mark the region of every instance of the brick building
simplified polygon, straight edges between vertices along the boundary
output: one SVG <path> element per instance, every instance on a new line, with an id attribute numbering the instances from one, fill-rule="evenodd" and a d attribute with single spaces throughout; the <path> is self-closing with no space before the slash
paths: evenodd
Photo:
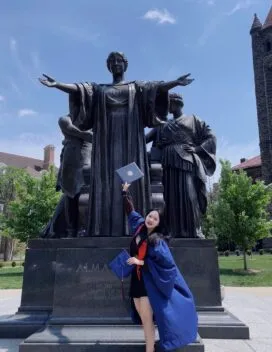
<path id="1" fill-rule="evenodd" d="M 48 170 L 50 165 L 54 165 L 55 151 L 55 147 L 52 145 L 47 145 L 44 149 L 44 159 L 42 160 L 13 154 L 2 152 L 0 152 L 0 166 L 13 166 L 18 168 L 25 169 L 30 174 L 35 177 L 39 177 L 41 170 Z"/>
<path id="2" fill-rule="evenodd" d="M 261 180 L 262 178 L 262 165 L 261 158 L 260 156 L 256 156 L 254 157 L 249 159 L 243 158 L 240 159 L 240 163 L 232 168 L 233 171 L 238 171 L 242 169 L 246 172 L 248 176 L 252 177 L 253 181 Z"/>

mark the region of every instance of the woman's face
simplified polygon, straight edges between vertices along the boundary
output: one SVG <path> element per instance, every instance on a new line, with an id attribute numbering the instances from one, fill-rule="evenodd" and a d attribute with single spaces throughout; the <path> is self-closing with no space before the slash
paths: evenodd
<path id="1" fill-rule="evenodd" d="M 147 214 L 147 215 L 145 219 L 145 227 L 146 225 L 147 229 L 151 229 L 150 230 L 155 228 L 159 225 L 160 221 L 160 217 L 158 211 L 154 210 Z"/>
<path id="2" fill-rule="evenodd" d="M 118 55 L 114 55 L 110 57 L 109 63 L 110 71 L 114 74 L 121 74 L 125 72 L 125 63 L 122 57 Z"/>

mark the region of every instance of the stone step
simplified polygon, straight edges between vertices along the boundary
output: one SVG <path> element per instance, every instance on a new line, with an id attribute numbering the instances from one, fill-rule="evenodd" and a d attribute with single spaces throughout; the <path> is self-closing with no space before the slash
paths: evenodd
<path id="1" fill-rule="evenodd" d="M 198 330 L 201 337 L 207 339 L 250 339 L 249 327 L 247 326 L 228 311 L 224 310 L 225 311 L 203 311 L 198 312 L 199 322 L 199 328 Z"/>
<path id="2" fill-rule="evenodd" d="M 17 313 L 17 314 L 6 316 L 1 316 L 0 321 L 0 338 L 10 338 L 14 339 L 15 338 L 20 339 L 25 338 L 36 332 L 44 327 L 50 315 L 45 313 L 44 314 L 40 313 L 32 314 Z"/>
<path id="3" fill-rule="evenodd" d="M 77 352 L 144 352 L 145 348 L 144 336 L 142 327 L 136 326 L 104 326 L 49 326 L 41 331 L 34 334 L 25 340 L 19 347 L 19 352 Z M 204 352 L 204 346 L 199 336 L 196 342 L 175 351 L 186 352 Z M 159 345 L 155 350 L 160 351 Z M 158 335 L 156 331 L 156 337 L 158 340 Z"/>

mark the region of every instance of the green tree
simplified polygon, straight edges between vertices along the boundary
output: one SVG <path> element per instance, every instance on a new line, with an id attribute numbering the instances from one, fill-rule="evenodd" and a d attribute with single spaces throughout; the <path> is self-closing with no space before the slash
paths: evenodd
<path id="1" fill-rule="evenodd" d="M 16 189 L 16 184 L 21 184 L 22 188 L 27 178 L 30 177 L 24 170 L 9 166 L 4 166 L 0 168 L 0 201 L 4 206 L 3 211 L 0 215 L 0 226 L 1 244 L 4 254 L 4 261 L 11 260 L 12 258 L 15 240 L 14 239 L 14 233 L 13 229 L 9 227 L 8 222 L 12 215 L 9 209 L 10 203 L 16 199 L 17 192 Z"/>
<path id="2" fill-rule="evenodd" d="M 16 189 L 17 195 L 16 199 L 11 202 L 9 206 L 9 210 L 13 216 L 9 218 L 8 225 L 16 235 L 19 240 L 25 243 L 28 239 L 37 237 L 37 236 L 49 220 L 52 215 L 61 195 L 55 188 L 56 182 L 56 174 L 53 166 L 47 172 L 43 171 L 41 178 L 28 178 L 24 184 L 16 184 Z"/>
<path id="3" fill-rule="evenodd" d="M 226 223 L 225 226 L 218 226 L 217 223 L 218 219 L 217 215 L 219 200 L 219 193 L 218 184 L 216 184 L 216 188 L 211 190 L 208 194 L 208 204 L 206 213 L 203 218 L 202 225 L 203 232 L 206 238 L 211 239 L 215 239 L 216 241 L 217 247 L 220 251 L 228 249 L 229 251 L 234 245 L 232 239 L 230 238 L 230 234 L 228 230 L 228 224 L 227 217 L 223 218 Z M 223 209 L 223 204 L 220 204 L 221 209 L 222 213 L 224 210 L 225 216 L 229 215 L 227 211 Z"/>
<path id="4" fill-rule="evenodd" d="M 244 253 L 244 270 L 247 270 L 246 250 L 253 247 L 258 239 L 264 238 L 269 236 L 271 227 L 271 223 L 267 210 L 272 198 L 271 188 L 266 186 L 263 182 L 259 181 L 253 184 L 251 178 L 247 176 L 243 170 L 238 173 L 232 171 L 230 161 L 220 161 L 222 167 L 219 185 L 218 199 L 213 205 L 214 223 L 215 233 L 230 239 L 238 246 L 242 248 Z"/>

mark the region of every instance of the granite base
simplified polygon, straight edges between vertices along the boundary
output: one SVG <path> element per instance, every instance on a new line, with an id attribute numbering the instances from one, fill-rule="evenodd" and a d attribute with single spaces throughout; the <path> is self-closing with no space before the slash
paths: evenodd
<path id="1" fill-rule="evenodd" d="M 124 248 L 128 248 L 130 239 L 126 237 L 112 238 L 108 237 L 60 239 L 38 239 L 29 241 L 26 257 L 21 306 L 16 314 L 8 319 L 0 320 L 0 338 L 8 337 L 17 338 L 26 337 L 46 324 L 51 328 L 62 325 L 64 327 L 75 326 L 113 325 L 122 326 L 131 324 L 129 310 L 128 287 L 128 280 L 125 281 L 125 302 L 122 298 L 120 282 L 108 268 L 107 263 L 111 260 Z M 224 309 L 221 302 L 218 262 L 217 252 L 213 241 L 197 239 L 174 239 L 169 243 L 177 264 L 194 295 L 199 315 L 199 333 L 202 338 L 229 339 L 249 339 L 249 328 Z"/>
<path id="2" fill-rule="evenodd" d="M 140 352 L 145 352 L 145 344 L 143 330 L 140 326 L 104 326 L 60 326 L 48 327 L 25 340 L 19 347 L 19 352 L 60 352 L 58 351 L 67 352 Z M 199 336 L 196 342 L 180 349 L 176 350 L 176 352 L 204 352 L 204 346 Z M 161 351 L 157 342 L 156 351 Z"/>

